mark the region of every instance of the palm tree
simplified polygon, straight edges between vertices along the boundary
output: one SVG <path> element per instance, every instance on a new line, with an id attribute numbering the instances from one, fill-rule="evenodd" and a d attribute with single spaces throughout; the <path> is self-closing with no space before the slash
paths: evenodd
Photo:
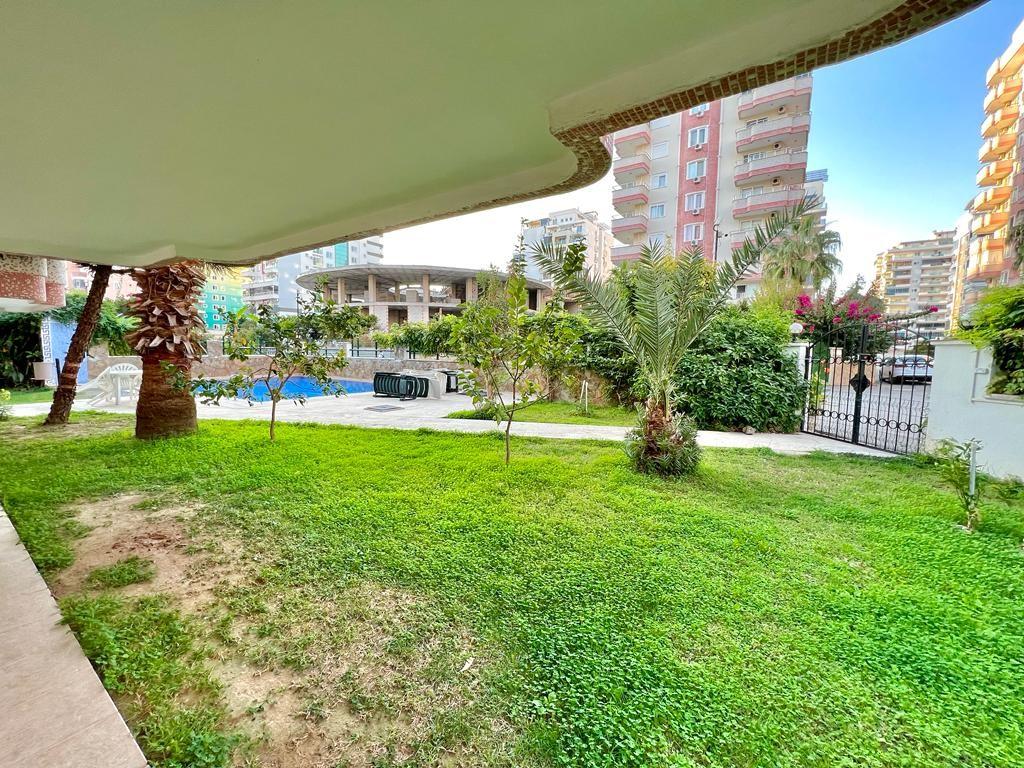
<path id="1" fill-rule="evenodd" d="M 636 360 L 639 374 L 649 393 L 641 425 L 650 445 L 660 444 L 658 438 L 675 433 L 672 405 L 673 379 L 684 353 L 726 303 L 733 287 L 747 269 L 758 262 L 782 233 L 805 215 L 810 203 L 805 200 L 788 212 L 768 220 L 756 229 L 731 258 L 716 267 L 708 263 L 700 248 L 685 249 L 675 256 L 660 243 L 648 244 L 641 249 L 641 257 L 631 265 L 628 278 L 629 290 L 625 291 L 613 281 L 603 282 L 588 275 L 583 268 L 584 250 L 577 244 L 566 247 L 545 242 L 533 247 L 537 260 L 546 274 L 551 275 L 560 289 L 576 298 L 589 318 L 599 327 L 609 332 L 625 352 Z"/>
<path id="2" fill-rule="evenodd" d="M 136 437 L 145 439 L 193 433 L 197 430 L 195 401 L 188 388 L 180 386 L 181 379 L 189 379 L 192 362 L 200 356 L 199 338 L 205 326 L 196 305 L 205 280 L 203 265 L 192 260 L 165 266 L 133 270 L 132 275 L 141 292 L 131 300 L 130 310 L 140 321 L 139 327 L 128 336 L 128 340 L 143 359 L 143 376 L 136 411 Z"/>
<path id="3" fill-rule="evenodd" d="M 841 246 L 841 236 L 833 230 L 820 230 L 814 216 L 804 216 L 794 221 L 765 254 L 764 272 L 767 277 L 789 286 L 800 287 L 809 282 L 816 292 L 826 280 L 832 280 L 841 272 L 842 264 L 837 254 Z"/>

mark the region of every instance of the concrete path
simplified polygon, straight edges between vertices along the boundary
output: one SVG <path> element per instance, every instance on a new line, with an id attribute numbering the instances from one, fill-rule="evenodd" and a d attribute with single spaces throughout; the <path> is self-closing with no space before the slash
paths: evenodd
<path id="1" fill-rule="evenodd" d="M 145 768 L 147 761 L 71 632 L 59 624 L 61 617 L 55 601 L 19 539 L 4 510 L 0 506 L 0 764 L 6 768 Z"/>
<path id="2" fill-rule="evenodd" d="M 445 418 L 450 412 L 472 408 L 471 401 L 465 395 L 449 394 L 438 400 L 422 399 L 406 402 L 385 398 L 376 398 L 370 393 L 360 393 L 339 397 L 318 397 L 307 400 L 305 407 L 283 402 L 278 409 L 278 419 L 283 422 L 305 422 L 399 429 L 427 429 L 467 433 L 489 432 L 498 428 L 493 421 L 454 419 Z M 731 432 L 699 431 L 698 441 L 703 447 L 768 448 L 780 453 L 799 455 L 819 451 L 891 458 L 892 454 L 805 433 L 789 434 L 759 433 L 753 435 Z M 609 426 L 535 423 L 524 421 L 514 423 L 512 433 L 518 436 L 571 439 L 623 440 L 628 428 Z M 269 420 L 270 403 L 250 405 L 243 401 L 225 401 L 219 406 L 197 405 L 199 418 Z M 48 402 L 13 406 L 13 415 L 45 415 L 49 408 Z M 105 407 L 97 409 L 112 412 L 134 413 L 134 403 L 116 407 Z M 88 408 L 75 402 L 75 410 Z"/>

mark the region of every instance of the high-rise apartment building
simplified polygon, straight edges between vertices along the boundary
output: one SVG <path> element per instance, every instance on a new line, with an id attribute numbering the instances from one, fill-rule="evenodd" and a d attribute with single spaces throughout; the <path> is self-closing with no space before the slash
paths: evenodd
<path id="1" fill-rule="evenodd" d="M 298 285 L 297 280 L 300 275 L 311 271 L 339 266 L 380 263 L 383 258 L 383 247 L 380 238 L 369 238 L 313 249 L 265 261 L 245 270 L 243 285 L 243 300 L 249 306 L 270 305 L 283 314 L 297 314 L 300 302 L 310 296 L 309 292 Z"/>
<path id="2" fill-rule="evenodd" d="M 882 294 L 887 315 L 902 315 L 928 311 L 933 306 L 938 310 L 913 320 L 912 326 L 920 333 L 930 338 L 939 337 L 949 330 L 955 273 L 955 256 L 958 248 L 954 230 L 934 231 L 934 238 L 902 242 L 875 257 L 875 282 Z"/>
<path id="3" fill-rule="evenodd" d="M 586 243 L 587 253 L 585 265 L 592 277 L 601 280 L 607 279 L 613 267 L 611 255 L 614 243 L 609 225 L 600 221 L 597 212 L 584 212 L 576 208 L 559 211 L 555 211 L 542 218 L 522 221 L 521 231 L 526 249 L 526 274 L 530 279 L 543 280 L 545 276 L 531 254 L 531 246 L 547 241 L 557 246 L 566 246 L 574 242 L 581 241 Z"/>
<path id="4" fill-rule="evenodd" d="M 1019 145 L 1021 130 L 1021 112 L 1024 105 L 1022 94 L 1022 71 L 1024 67 L 1024 22 L 1013 33 L 1009 47 L 992 63 L 986 74 L 987 91 L 983 104 L 985 114 L 981 127 L 982 144 L 978 156 L 981 167 L 975 179 L 980 190 L 973 201 L 972 239 L 969 245 L 963 281 L 963 292 L 957 307 L 961 313 L 969 313 L 984 289 L 995 285 L 1015 283 L 1020 280 L 1020 272 L 1013 267 L 1015 253 L 1008 240 L 1009 228 L 1024 221 L 1024 174 L 1021 167 L 1022 151 Z"/>
<path id="5" fill-rule="evenodd" d="M 228 317 L 243 306 L 243 291 L 244 271 L 239 268 L 232 268 L 211 273 L 207 278 L 198 305 L 208 331 L 218 333 L 224 330 Z"/>
<path id="6" fill-rule="evenodd" d="M 612 233 L 621 244 L 614 247 L 611 256 L 615 264 L 637 258 L 644 242 L 669 242 L 673 248 L 700 245 L 709 260 L 722 257 L 722 249 L 739 248 L 749 232 L 768 217 L 795 205 L 812 193 L 820 200 L 811 214 L 824 220 L 823 171 L 811 176 L 807 171 L 807 144 L 809 132 L 812 78 L 808 73 L 614 133 L 613 171 L 617 185 L 613 192 L 613 204 L 620 217 L 612 221 Z M 760 281 L 760 268 L 752 268 L 736 288 L 737 296 L 752 296 Z"/>

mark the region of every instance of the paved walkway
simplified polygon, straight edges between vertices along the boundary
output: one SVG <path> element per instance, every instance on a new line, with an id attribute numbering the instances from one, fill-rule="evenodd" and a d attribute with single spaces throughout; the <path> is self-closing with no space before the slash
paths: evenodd
<path id="1" fill-rule="evenodd" d="M 6 768 L 144 768 L 148 763 L 71 632 L 59 623 L 61 617 L 55 601 L 19 539 L 4 510 L 0 506 L 0 764 Z"/>
<path id="2" fill-rule="evenodd" d="M 350 425 L 376 428 L 415 429 L 426 428 L 441 431 L 476 433 L 491 431 L 497 428 L 493 421 L 444 418 L 451 412 L 472 408 L 471 401 L 465 395 L 449 394 L 438 400 L 422 399 L 406 402 L 384 398 L 374 398 L 371 393 L 360 393 L 339 397 L 318 397 L 309 399 L 303 407 L 286 401 L 278 406 L 279 421 Z M 784 454 L 804 454 L 817 451 L 891 457 L 888 453 L 805 433 L 789 434 L 759 433 L 750 435 L 734 432 L 699 431 L 698 441 L 703 447 L 768 448 Z M 513 423 L 513 435 L 562 439 L 592 439 L 618 441 L 624 438 L 627 427 L 536 423 L 524 421 Z M 225 401 L 219 406 L 197 405 L 199 418 L 269 420 L 270 403 L 250 405 L 243 401 Z M 44 415 L 49 409 L 48 402 L 13 406 L 13 415 Z M 115 407 L 103 407 L 98 410 L 134 413 L 134 403 Z M 88 407 L 75 402 L 75 410 Z"/>

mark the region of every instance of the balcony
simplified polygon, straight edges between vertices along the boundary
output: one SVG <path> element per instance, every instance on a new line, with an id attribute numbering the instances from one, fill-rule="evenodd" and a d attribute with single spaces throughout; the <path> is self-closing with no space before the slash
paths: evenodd
<path id="1" fill-rule="evenodd" d="M 1011 134 L 1001 134 L 986 140 L 982 145 L 979 151 L 978 156 L 979 162 L 990 162 L 999 159 L 1012 150 L 1016 143 L 1016 137 Z"/>
<path id="2" fill-rule="evenodd" d="M 994 186 L 1007 177 L 1013 171 L 1013 161 L 1009 160 L 1000 160 L 986 164 L 981 168 L 976 177 L 976 182 L 978 186 Z"/>
<path id="3" fill-rule="evenodd" d="M 620 156 L 631 156 L 642 150 L 650 144 L 651 134 L 648 125 L 643 125 L 617 132 L 614 136 L 613 141 L 614 145 Z"/>
<path id="4" fill-rule="evenodd" d="M 971 208 L 976 212 L 988 211 L 993 210 L 1009 200 L 1012 194 L 1012 189 L 1008 186 L 997 186 L 985 190 L 981 192 L 975 197 Z"/>
<path id="5" fill-rule="evenodd" d="M 618 238 L 624 235 L 638 236 L 646 234 L 648 227 L 648 216 L 645 214 L 636 214 L 613 219 L 611 225 L 613 236 Z"/>
<path id="6" fill-rule="evenodd" d="M 986 72 L 986 85 L 991 88 L 995 86 L 1012 72 L 1016 72 L 1024 62 L 1024 46 L 1020 46 L 1014 51 L 1008 55 L 1004 55 L 995 59 Z"/>
<path id="7" fill-rule="evenodd" d="M 1019 111 L 1017 107 L 1012 105 L 996 111 L 986 117 L 981 126 L 981 133 L 983 137 L 990 138 L 995 136 L 1005 129 L 1010 129 L 1013 134 L 1016 135 L 1016 128 L 1019 117 Z"/>
<path id="8" fill-rule="evenodd" d="M 613 163 L 613 173 L 616 180 L 620 185 L 624 186 L 628 183 L 637 181 L 641 178 L 650 174 L 650 158 L 648 154 L 642 152 L 636 154 L 615 159 Z"/>
<path id="9" fill-rule="evenodd" d="M 812 78 L 808 75 L 802 75 L 779 82 L 756 88 L 740 95 L 737 108 L 739 117 L 744 118 L 765 112 L 782 110 L 804 113 L 809 111 L 812 86 Z"/>
<path id="10" fill-rule="evenodd" d="M 733 202 L 733 216 L 738 219 L 758 216 L 771 211 L 791 208 L 803 200 L 805 196 L 805 191 L 802 185 L 791 185 L 785 187 L 743 197 L 736 197 Z"/>
<path id="11" fill-rule="evenodd" d="M 1007 224 L 1009 220 L 1009 212 L 1004 210 L 981 214 L 974 217 L 972 225 L 972 232 L 975 234 L 992 234 Z"/>
<path id="12" fill-rule="evenodd" d="M 984 110 L 986 114 L 990 113 L 1011 103 L 1021 90 L 1021 77 L 1018 75 L 1001 80 L 997 85 L 990 88 L 984 100 Z"/>
<path id="13" fill-rule="evenodd" d="M 631 185 L 612 188 L 612 202 L 617 212 L 623 215 L 627 215 L 633 212 L 638 205 L 646 205 L 649 201 L 649 188 L 647 184 L 641 183 L 635 183 Z"/>
<path id="14" fill-rule="evenodd" d="M 748 161 L 735 166 L 735 180 L 738 185 L 768 180 L 774 177 L 780 177 L 778 183 L 796 184 L 802 182 L 806 171 L 807 159 L 807 151 L 786 151 L 774 152 L 766 156 Z"/>
<path id="15" fill-rule="evenodd" d="M 641 254 L 641 244 L 614 246 L 611 250 L 611 259 L 616 263 L 632 260 L 639 258 Z"/>
<path id="16" fill-rule="evenodd" d="M 774 147 L 780 149 L 784 147 L 793 148 L 801 148 L 806 146 L 810 122 L 810 113 L 769 120 L 736 130 L 736 148 L 745 151 Z"/>

